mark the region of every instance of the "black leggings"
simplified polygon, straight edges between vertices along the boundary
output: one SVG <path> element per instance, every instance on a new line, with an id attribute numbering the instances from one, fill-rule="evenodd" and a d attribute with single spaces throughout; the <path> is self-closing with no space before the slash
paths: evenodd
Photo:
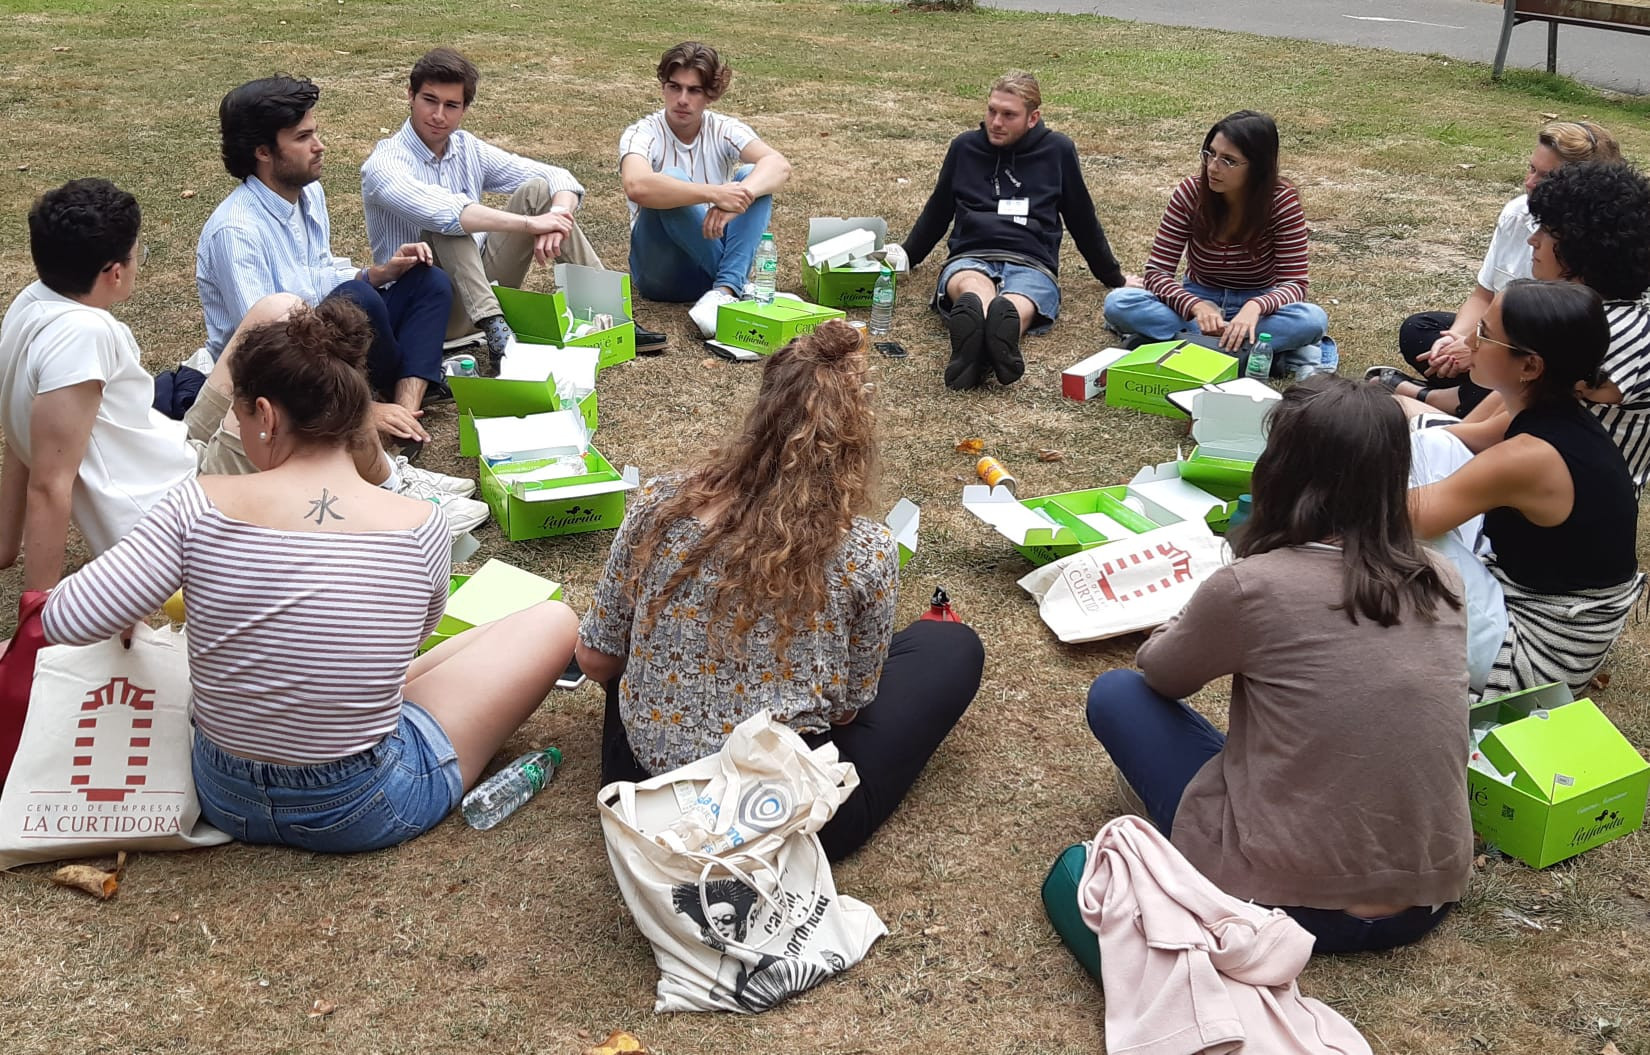
<path id="1" fill-rule="evenodd" d="M 1426 376 L 1426 364 L 1419 360 L 1419 356 L 1428 352 L 1441 334 L 1453 324 L 1456 314 L 1448 312 L 1425 312 L 1408 316 L 1401 325 L 1399 333 L 1399 347 L 1401 355 L 1428 389 L 1458 389 L 1459 407 L 1451 412 L 1463 417 L 1480 403 L 1488 394 L 1489 390 L 1472 382 L 1466 374 L 1450 378 Z"/>
<path id="2" fill-rule="evenodd" d="M 859 849 L 894 812 L 935 751 L 975 697 L 983 673 L 984 647 L 975 631 L 964 624 L 919 620 L 894 635 L 880 678 L 877 695 L 850 723 L 803 737 L 813 748 L 834 741 L 841 758 L 856 765 L 861 784 L 819 833 L 829 860 L 837 861 Z M 641 781 L 651 776 L 636 760 L 620 717 L 617 677 L 607 682 L 602 751 L 602 782 Z"/>
<path id="3" fill-rule="evenodd" d="M 1343 911 L 1286 906 L 1281 909 L 1316 938 L 1313 954 L 1338 954 L 1392 949 L 1418 941 L 1440 923 L 1454 906 L 1451 902 L 1435 910 L 1426 906 L 1416 906 L 1390 916 L 1368 919 L 1352 915 Z"/>

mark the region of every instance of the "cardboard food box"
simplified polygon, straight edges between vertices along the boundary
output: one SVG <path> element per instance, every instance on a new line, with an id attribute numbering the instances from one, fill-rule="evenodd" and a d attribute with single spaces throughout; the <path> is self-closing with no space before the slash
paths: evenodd
<path id="1" fill-rule="evenodd" d="M 1084 359 L 1063 371 L 1061 382 L 1062 396 L 1079 401 L 1088 401 L 1104 395 L 1107 389 L 1108 369 L 1130 353 L 1122 348 L 1108 348 Z"/>
<path id="2" fill-rule="evenodd" d="M 1192 437 L 1198 443 L 1179 468 L 1181 478 L 1225 499 L 1234 499 L 1250 490 L 1254 464 L 1264 449 L 1266 416 L 1277 396 L 1262 398 L 1242 391 L 1197 392 L 1192 401 L 1193 413 Z"/>
<path id="3" fill-rule="evenodd" d="M 423 652 L 460 633 L 530 607 L 542 601 L 562 599 L 562 585 L 495 559 L 489 561 L 474 575 L 452 575 L 447 606 L 436 629 L 420 646 L 419 651 Z"/>
<path id="4" fill-rule="evenodd" d="M 507 538 L 513 541 L 617 528 L 624 518 L 627 491 L 639 485 L 639 471 L 630 465 L 618 471 L 593 446 L 581 455 L 587 471 L 579 475 L 540 480 L 535 472 L 551 464 L 551 460 L 514 461 L 493 466 L 481 459 L 480 482 L 481 498 L 486 502 Z"/>
<path id="5" fill-rule="evenodd" d="M 900 567 L 904 568 L 914 554 L 918 543 L 918 532 L 920 521 L 920 507 L 909 499 L 902 497 L 884 520 L 892 533 L 898 549 Z"/>
<path id="6" fill-rule="evenodd" d="M 1041 565 L 1108 542 L 1183 521 L 1186 517 L 1128 485 L 1093 488 L 1020 500 L 1005 488 L 971 485 L 964 487 L 963 507 L 996 529 L 1032 564 Z"/>
<path id="7" fill-rule="evenodd" d="M 1181 476 L 1181 469 L 1185 463 L 1176 461 L 1143 468 L 1130 480 L 1129 491 L 1184 520 L 1203 520 L 1215 531 L 1224 531 L 1237 504 L 1235 499 L 1227 500 L 1187 481 Z"/>
<path id="8" fill-rule="evenodd" d="M 576 407 L 589 432 L 594 433 L 598 424 L 598 397 L 593 387 L 598 348 L 565 348 L 526 344 L 511 356 L 530 357 L 541 351 L 553 358 L 544 364 L 550 371 L 549 376 L 538 380 L 502 378 L 452 377 L 448 379 L 459 415 L 459 452 L 466 457 L 480 456 L 473 419 L 520 417 Z M 576 375 L 577 385 L 590 390 L 573 404 L 562 399 L 558 385 L 564 375 Z M 567 355 L 569 361 L 564 365 L 555 360 Z M 542 371 L 528 370 L 535 375 Z"/>
<path id="9" fill-rule="evenodd" d="M 810 333 L 826 320 L 847 318 L 842 310 L 777 296 L 772 302 L 764 306 L 754 301 L 736 301 L 721 305 L 718 312 L 715 342 L 762 355 L 770 355 L 783 347 L 794 338 Z"/>
<path id="10" fill-rule="evenodd" d="M 635 358 L 636 349 L 630 278 L 625 274 L 559 262 L 555 267 L 556 290 L 551 295 L 498 286 L 493 289 L 506 320 L 521 343 L 595 348 L 600 351 L 598 366 L 603 369 Z M 589 323 L 595 316 L 604 314 L 612 317 L 613 326 L 577 337 L 570 336 L 580 325 Z"/>
<path id="11" fill-rule="evenodd" d="M 1167 400 L 1169 394 L 1214 383 L 1236 379 L 1239 361 L 1231 356 L 1187 341 L 1170 341 L 1143 345 L 1131 351 L 1108 368 L 1106 400 L 1108 406 L 1125 407 L 1163 416 L 1182 417 L 1182 411 Z"/>
<path id="12" fill-rule="evenodd" d="M 461 423 L 473 439 L 477 458 L 494 465 L 510 462 L 537 461 L 559 457 L 580 455 L 589 448 L 592 434 L 580 410 L 566 409 L 529 415 L 477 418 L 469 413 L 462 416 Z"/>
<path id="13" fill-rule="evenodd" d="M 856 218 L 818 217 L 810 220 L 808 247 L 803 256 L 802 274 L 805 294 L 810 301 L 823 306 L 861 308 L 870 308 L 873 289 L 882 269 L 882 264 L 867 257 L 870 253 L 884 248 L 887 235 L 887 222 L 879 218 Z"/>
<path id="14" fill-rule="evenodd" d="M 1650 766 L 1590 699 L 1570 702 L 1567 688 L 1554 684 L 1474 706 L 1471 722 L 1498 722 L 1479 742 L 1478 751 L 1501 776 L 1469 766 L 1467 776 L 1474 831 L 1486 842 L 1536 868 L 1549 866 L 1641 828 L 1650 789 Z"/>

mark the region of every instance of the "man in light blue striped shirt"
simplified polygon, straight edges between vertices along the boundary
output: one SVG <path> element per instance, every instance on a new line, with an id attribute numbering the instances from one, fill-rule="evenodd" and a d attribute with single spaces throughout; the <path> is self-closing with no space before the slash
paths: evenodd
<path id="1" fill-rule="evenodd" d="M 367 371 L 378 401 L 373 406 L 373 421 L 382 434 L 421 444 L 429 439 L 418 420 L 426 394 L 445 395 L 441 349 L 453 291 L 446 275 L 433 267 L 429 246 L 414 242 L 391 247 L 380 264 L 358 270 L 330 249 L 330 219 L 319 179 L 324 150 L 313 111 L 320 89 L 308 80 L 279 76 L 248 82 L 227 94 L 219 107 L 223 162 L 229 173 L 242 181 L 208 219 L 198 243 L 196 278 L 206 322 L 209 349 L 216 358 L 250 307 L 263 297 L 278 292 L 294 294 L 312 306 L 329 297 L 348 297 L 367 313 L 375 334 Z"/>
<path id="2" fill-rule="evenodd" d="M 505 151 L 460 129 L 480 79 L 476 67 L 453 48 L 435 48 L 417 60 L 408 79 L 409 118 L 395 135 L 379 141 L 361 170 L 367 230 L 376 254 L 407 241 L 427 241 L 439 266 L 449 274 L 455 293 L 447 334 L 453 338 L 480 328 L 496 360 L 512 336 L 490 283 L 519 288 L 533 262 L 544 265 L 556 259 L 600 269 L 603 263 L 573 217 L 585 190 L 567 170 Z M 636 326 L 638 352 L 662 352 L 666 337 Z M 481 197 L 488 192 L 512 195 L 503 209 L 483 205 Z"/>

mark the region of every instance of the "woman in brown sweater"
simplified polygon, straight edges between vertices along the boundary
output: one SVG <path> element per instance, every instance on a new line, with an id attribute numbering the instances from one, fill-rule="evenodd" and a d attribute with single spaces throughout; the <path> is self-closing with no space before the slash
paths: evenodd
<path id="1" fill-rule="evenodd" d="M 1177 617 L 1157 630 L 1137 653 L 1139 671 L 1113 670 L 1097 678 L 1088 696 L 1088 721 L 1149 816 L 1194 866 L 1230 894 L 1284 909 L 1317 937 L 1319 953 L 1388 948 L 1416 940 L 1434 927 L 1465 889 L 1473 849 L 1464 772 L 1469 751 L 1465 624 L 1454 570 L 1422 550 L 1412 534 L 1406 503 L 1408 460 L 1404 417 L 1380 389 L 1322 375 L 1289 389 L 1270 417 L 1268 445 L 1253 476 L 1254 515 L 1230 537 L 1237 560 L 1211 576 Z M 1229 732 L 1225 737 L 1181 699 L 1222 676 L 1232 675 Z"/>

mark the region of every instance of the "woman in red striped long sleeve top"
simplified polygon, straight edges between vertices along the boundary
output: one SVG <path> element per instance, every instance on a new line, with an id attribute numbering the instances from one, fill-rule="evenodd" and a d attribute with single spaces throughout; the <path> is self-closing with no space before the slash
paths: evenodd
<path id="1" fill-rule="evenodd" d="M 1141 288 L 1116 289 L 1106 299 L 1104 313 L 1108 325 L 1117 332 L 1160 342 L 1189 331 L 1218 338 L 1222 349 L 1241 356 L 1260 333 L 1270 334 L 1276 370 L 1306 366 L 1332 371 L 1339 361 L 1333 341 L 1326 336 L 1328 320 L 1322 308 L 1305 300 L 1308 278 L 1308 232 L 1299 198 L 1292 184 L 1278 175 L 1278 132 L 1271 116 L 1246 109 L 1227 116 L 1212 127 L 1203 142 L 1201 171 L 1183 181 L 1174 189 L 1154 239 Z M 1176 278 L 1182 256 L 1188 261 L 1184 278 Z"/>

